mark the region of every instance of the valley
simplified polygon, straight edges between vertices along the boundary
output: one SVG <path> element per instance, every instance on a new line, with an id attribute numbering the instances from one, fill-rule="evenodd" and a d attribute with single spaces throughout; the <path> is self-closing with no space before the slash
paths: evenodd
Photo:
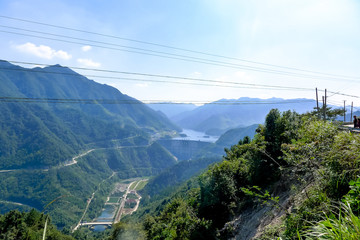
<path id="1" fill-rule="evenodd" d="M 0 0 L 0 240 L 349 240 L 360 240 L 360 97 L 358 84 L 360 79 L 360 2 L 335 0 L 198 1 L 145 1 Z"/>
<path id="2" fill-rule="evenodd" d="M 84 226 L 89 226 L 95 231 L 100 231 L 105 230 L 106 226 L 110 226 L 119 222 L 123 215 L 130 215 L 138 209 L 140 202 L 141 196 L 136 192 L 143 188 L 148 180 L 147 178 L 138 180 L 132 179 L 126 179 L 121 182 L 116 183 L 114 188 L 107 198 L 104 206 L 103 210 L 100 215 L 94 219 L 90 221 L 83 221 L 84 217 L 94 197 L 95 191 L 87 201 L 87 205 L 83 214 L 78 223 L 72 230 L 72 232 L 76 231 L 79 227 Z"/>
<path id="3" fill-rule="evenodd" d="M 315 111 L 302 114 L 291 111 L 280 112 L 267 106 L 249 108 L 237 105 L 218 108 L 223 99 L 214 105 L 182 107 L 169 111 L 176 124 L 163 113 L 159 112 L 109 86 L 99 84 L 61 66 L 51 66 L 24 74 L 28 70 L 5 62 L 0 63 L 14 70 L 0 72 L 5 80 L 1 90 L 15 95 L 36 98 L 45 96 L 49 99 L 98 99 L 90 103 L 50 102 L 0 102 L 0 108 L 5 114 L 0 115 L 0 170 L 0 214 L 12 214 L 15 209 L 37 216 L 40 223 L 45 213 L 49 216 L 55 228 L 76 239 L 117 239 L 123 236 L 139 236 L 139 239 L 166 238 L 171 235 L 181 239 L 196 239 L 200 236 L 206 239 L 215 239 L 219 235 L 229 237 L 246 235 L 246 239 L 266 233 L 265 226 L 258 227 L 241 217 L 252 219 L 257 216 L 265 221 L 267 212 L 281 213 L 273 210 L 272 206 L 265 208 L 257 204 L 257 200 L 273 204 L 283 209 L 287 209 L 284 205 L 291 200 L 290 187 L 301 190 L 312 187 L 298 181 L 303 176 L 313 182 L 320 178 L 310 175 L 306 165 L 297 162 L 298 154 L 294 149 L 303 149 L 302 136 L 313 137 L 317 134 L 337 136 L 334 141 L 339 141 L 343 138 L 333 123 L 317 119 Z M 110 104 L 100 99 L 111 99 L 115 101 L 131 101 L 137 104 Z M 281 99 L 270 99 L 276 102 L 275 106 L 287 107 L 288 101 Z M 292 226 L 280 234 L 294 236 Z M 339 175 L 329 164 L 320 167 Z M 279 221 L 280 217 L 266 220 L 269 225 Z M 276 194 L 288 196 L 279 202 Z M 83 93 L 80 88 L 88 88 L 93 90 Z M 324 149 L 329 155 L 334 154 L 331 149 Z M 302 105 L 300 111 L 305 111 L 308 105 Z M 296 104 L 310 101 L 300 99 Z M 243 227 L 250 225 L 249 229 L 243 232 Z M 293 197 L 301 198 L 302 192 Z M 54 70 L 62 74 L 53 75 Z M 236 101 L 250 101 L 244 98 Z M 163 106 L 162 111 L 170 110 Z M 319 154 L 315 148 L 313 154 Z M 294 185 L 289 186 L 287 180 Z"/>
<path id="4" fill-rule="evenodd" d="M 202 139 L 190 134 L 188 140 L 170 140 L 181 129 L 164 116 L 157 113 L 143 104 L 108 104 L 56 103 L 52 102 L 0 102 L 0 109 L 3 114 L 0 115 L 0 139 L 3 144 L 0 147 L 0 196 L 1 214 L 13 209 L 29 209 L 34 208 L 40 211 L 51 202 L 54 202 L 46 210 L 52 217 L 54 223 L 60 228 L 74 228 L 82 223 L 91 221 L 100 215 L 107 198 L 114 187 L 121 180 L 148 176 L 155 176 L 182 161 L 207 155 L 207 150 L 202 153 L 202 149 L 212 146 L 216 139 L 201 133 Z M 67 68 L 56 65 L 34 71 L 0 60 L 1 90 L 4 95 L 54 99 L 76 98 L 91 99 L 112 99 L 122 101 L 137 101 L 109 86 L 96 83 Z M 117 222 L 122 215 L 129 213 L 128 203 L 137 209 L 140 204 L 135 202 L 127 203 L 123 200 L 121 210 L 117 212 Z M 83 88 L 93 89 L 83 93 Z"/>

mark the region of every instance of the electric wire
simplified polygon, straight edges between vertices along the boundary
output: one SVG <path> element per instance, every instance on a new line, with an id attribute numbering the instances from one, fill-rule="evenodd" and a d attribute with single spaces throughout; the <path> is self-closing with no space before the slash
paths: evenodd
<path id="1" fill-rule="evenodd" d="M 158 100 L 143 100 L 129 99 L 125 100 L 121 99 L 84 99 L 62 98 L 47 98 L 25 97 L 0 97 L 0 102 L 14 103 L 18 102 L 27 103 L 54 103 L 77 104 L 200 104 L 223 105 L 272 105 L 285 104 L 308 103 L 316 101 L 308 99 L 302 100 L 295 100 L 273 101 L 266 101 L 262 100 L 258 101 L 244 101 L 236 100 L 216 101 L 210 102 L 212 101 L 180 101 Z"/>
<path id="2" fill-rule="evenodd" d="M 251 66 L 223 62 L 189 56 L 182 55 L 150 50 L 149 49 L 137 48 L 115 44 L 98 41 L 94 41 L 86 39 L 76 38 L 68 36 L 36 31 L 1 25 L 0 27 L 10 28 L 18 30 L 31 32 L 50 35 L 60 37 L 85 41 L 88 41 L 96 43 L 121 47 L 140 51 L 135 51 L 124 49 L 118 49 L 102 46 L 93 45 L 93 46 L 111 49 L 131 52 L 161 57 L 171 58 L 186 61 L 198 62 L 207 64 L 211 64 L 221 66 L 232 67 L 236 66 L 243 69 L 261 72 L 280 74 L 301 77 L 314 78 L 319 79 L 319 76 L 302 74 L 291 72 L 278 71 L 273 69 L 259 68 Z M 203 52 L 179 48 L 170 46 L 131 39 L 129 39 L 82 30 L 64 27 L 43 23 L 21 19 L 13 18 L 0 15 L 0 17 L 20 21 L 38 24 L 75 31 L 114 38 L 124 40 L 136 42 L 150 45 L 190 52 L 216 57 L 241 61 L 251 63 L 280 68 L 304 72 L 319 74 L 328 76 L 327 79 L 340 80 L 339 76 L 343 81 L 346 77 L 347 81 L 360 78 L 348 76 L 331 74 L 283 66 L 258 62 L 235 58 Z M 43 37 L 34 35 L 4 31 L 0 31 L 0 32 L 4 32 L 52 40 L 85 45 L 89 45 L 89 44 L 57 39 Z M 349 97 L 360 98 L 359 96 L 352 95 L 343 93 L 339 91 L 335 92 L 328 91 L 333 94 L 329 97 L 336 95 L 340 95 Z M 164 82 L 166 81 L 137 79 L 133 78 L 121 78 L 124 80 L 145 81 Z M 265 87 L 273 89 L 276 87 L 280 90 L 290 89 L 291 87 L 262 85 Z M 167 82 L 165 83 L 187 84 L 204 85 L 197 83 Z M 96 71 L 108 71 L 106 70 L 78 68 L 78 69 Z M 92 77 L 115 78 L 113 77 L 90 75 L 85 75 Z M 223 84 L 240 84 L 238 83 L 217 81 Z M 311 90 L 313 89 L 299 88 L 296 90 Z M 257 86 L 253 86 L 253 89 L 264 89 Z M 180 78 L 184 80 L 187 78 L 175 77 L 174 76 L 170 78 Z M 160 75 L 153 75 L 150 77 L 160 77 Z M 199 79 L 190 79 L 197 81 L 203 81 Z M 215 86 L 219 86 L 224 87 L 224 85 L 212 85 Z M 225 86 L 229 88 L 234 86 Z M 192 59 L 198 59 L 196 60 L 190 60 Z"/>
<path id="3" fill-rule="evenodd" d="M 209 60 L 196 60 L 196 58 L 190 57 L 184 56 L 186 57 L 179 57 L 164 55 L 160 53 L 157 54 L 126 49 L 122 49 L 113 47 L 104 46 L 83 42 L 76 42 L 68 40 L 63 39 L 59 39 L 29 34 L 15 32 L 0 30 L 0 32 L 18 35 L 31 37 L 49 40 L 74 44 L 81 45 L 85 45 L 111 50 L 122 51 L 126 52 L 139 54 L 164 58 L 189 62 L 206 64 L 209 65 L 224 67 L 238 69 L 267 73 L 282 75 L 288 76 L 301 77 L 313 79 L 318 79 L 321 77 L 315 76 L 302 74 L 298 74 L 289 72 L 285 72 L 267 69 L 263 69 L 254 67 L 246 66 L 240 66 L 239 64 L 225 63 L 221 63 L 217 61 Z M 341 79 L 333 78 L 333 80 L 347 80 L 345 79 Z"/>
<path id="4" fill-rule="evenodd" d="M 246 86 L 234 86 L 214 84 L 209 84 L 193 82 L 179 82 L 150 79 L 127 78 L 121 77 L 104 76 L 96 75 L 81 75 L 77 73 L 68 73 L 48 71 L 31 69 L 21 68 L 10 68 L 0 67 L 0 69 L 15 71 L 26 71 L 42 73 L 53 74 L 68 75 L 80 77 L 92 77 L 114 79 L 132 81 L 152 82 L 163 83 L 179 84 L 188 85 L 195 85 L 208 86 L 219 87 L 242 88 L 259 89 L 282 90 L 290 90 L 311 91 L 314 89 L 310 88 L 301 88 L 285 86 L 269 85 L 252 84 L 235 82 L 224 82 L 215 80 L 194 78 L 186 78 L 175 76 L 158 75 L 141 73 L 123 72 L 118 71 L 106 70 L 93 69 L 87 68 L 86 70 L 102 71 L 107 72 L 113 72 L 131 74 L 136 74 L 144 76 L 160 77 L 180 79 L 187 80 L 209 82 L 215 83 L 244 85 Z M 356 98 L 360 98 L 360 96 L 352 95 L 339 92 L 327 91 L 329 93 L 346 96 Z M 46 64 L 33 63 L 25 62 L 13 61 L 11 62 L 24 63 L 34 65 L 42 65 L 51 66 Z M 0 60 L 0 62 L 7 62 L 4 60 Z M 317 91 L 325 91 L 320 89 Z M 61 67 L 62 66 L 55 65 L 55 66 Z M 84 68 L 78 68 L 81 69 L 86 69 Z"/>
<path id="5" fill-rule="evenodd" d="M 242 88 L 261 89 L 284 90 L 308 91 L 312 91 L 312 88 L 304 88 L 284 86 L 274 85 L 255 84 L 235 82 L 221 81 L 209 79 L 190 78 L 174 76 L 159 75 L 151 74 L 138 73 L 124 72 L 118 72 L 116 73 L 139 75 L 143 76 L 164 78 L 171 79 L 179 79 L 193 82 L 188 82 L 170 81 L 150 79 L 129 78 L 109 76 L 94 75 L 88 74 L 81 75 L 77 73 L 68 73 L 51 71 L 45 70 L 41 70 L 22 68 L 16 68 L 0 67 L 0 69 L 12 71 L 19 71 L 40 73 L 47 74 L 67 75 L 80 77 L 82 76 L 90 78 L 100 78 L 111 79 L 124 80 L 135 81 L 148 82 L 167 83 L 189 85 L 193 85 L 208 86 L 219 87 Z M 100 70 L 103 72 L 110 72 L 115 73 L 113 71 Z M 92 70 L 96 71 L 96 69 L 86 69 L 88 70 Z M 223 84 L 229 84 L 227 85 L 221 85 Z M 3 61 L 5 60 L 0 60 L 0 62 Z M 196 83 L 201 82 L 203 83 Z M 212 84 L 205 84 L 210 83 Z"/>
<path id="6" fill-rule="evenodd" d="M 251 66 L 212 60 L 190 56 L 169 53 L 158 51 L 151 50 L 140 48 L 126 46 L 117 44 L 107 43 L 99 41 L 95 41 L 87 39 L 78 38 L 56 34 L 30 30 L 26 29 L 11 27 L 0 25 L 0 27 L 10 28 L 29 32 L 49 35 L 59 37 L 84 41 L 88 41 L 86 42 L 76 42 L 64 39 L 59 39 L 29 34 L 0 30 L 1 32 L 44 39 L 55 41 L 67 42 L 72 44 L 85 45 L 107 49 L 127 52 L 165 58 L 178 60 L 192 62 L 200 63 L 224 67 L 235 68 L 245 70 L 274 74 L 306 78 L 314 79 L 341 80 L 352 81 L 359 80 L 359 78 L 351 77 L 346 77 L 340 78 L 335 75 L 325 74 L 328 76 L 322 76 L 282 71 L 267 68 L 263 68 Z M 114 47 L 103 46 L 98 44 L 109 45 Z M 93 42 L 89 44 L 88 42 Z"/>
<path id="7" fill-rule="evenodd" d="M 204 82 L 210 82 L 214 83 L 242 85 L 252 86 L 263 87 L 282 88 L 286 89 L 303 90 L 307 91 L 308 90 L 314 90 L 311 88 L 306 88 L 294 87 L 275 85 L 255 84 L 226 81 L 222 81 L 211 79 L 194 78 L 186 77 L 173 76 L 167 75 L 151 74 L 147 73 L 131 72 L 124 71 L 110 70 L 94 68 L 88 68 L 69 66 L 62 66 L 72 69 L 91 71 L 94 71 L 110 73 L 122 74 L 133 75 L 151 77 L 168 78 L 173 79 L 190 80 Z M 11 61 L 11 60 L 7 62 L 29 65 L 48 66 L 54 66 L 52 65 L 46 64 L 25 62 L 19 61 Z M 4 60 L 0 60 L 0 62 L 2 61 Z"/>
<path id="8" fill-rule="evenodd" d="M 193 50 L 182 48 L 167 45 L 138 40 L 127 38 L 106 34 L 89 31 L 62 26 L 45 23 L 29 20 L 0 15 L 1 18 L 18 21 L 30 23 L 40 25 L 47 26 L 55 28 L 69 30 L 89 34 L 105 37 L 133 42 L 149 45 L 166 48 L 170 49 L 177 50 L 209 56 L 222 58 L 245 62 L 250 63 L 267 66 L 285 69 L 298 71 L 311 73 L 338 77 L 342 78 L 346 78 L 359 79 L 359 77 L 355 77 L 342 75 L 331 74 L 322 72 L 314 71 L 303 69 L 292 67 L 278 65 L 254 61 L 238 58 L 233 57 L 229 57 L 222 55 Z"/>

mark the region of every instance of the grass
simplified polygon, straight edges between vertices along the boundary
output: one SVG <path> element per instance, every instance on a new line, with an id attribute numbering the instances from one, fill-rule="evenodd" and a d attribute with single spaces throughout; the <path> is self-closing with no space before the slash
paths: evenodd
<path id="1" fill-rule="evenodd" d="M 117 197 L 110 197 L 108 203 L 117 203 L 119 198 Z"/>
<path id="2" fill-rule="evenodd" d="M 145 181 L 141 181 L 137 186 L 135 189 L 137 191 L 143 189 L 148 182 L 147 180 Z"/>
<path id="3" fill-rule="evenodd" d="M 137 183 L 138 182 L 133 182 L 130 186 L 129 188 L 130 190 L 134 190 Z"/>
<path id="4" fill-rule="evenodd" d="M 110 198 L 115 197 L 117 197 L 118 198 L 123 196 L 125 192 L 116 192 L 112 194 L 111 194 Z"/>
<path id="5" fill-rule="evenodd" d="M 130 193 L 127 195 L 127 199 L 138 199 L 138 197 L 134 194 Z"/>
<path id="6" fill-rule="evenodd" d="M 134 208 L 136 205 L 136 203 L 125 203 L 125 206 L 123 207 L 128 208 Z"/>
<path id="7" fill-rule="evenodd" d="M 344 240 L 356 240 L 360 239 L 360 220 L 353 212 L 349 204 L 347 203 L 340 203 L 340 207 L 334 207 L 334 210 L 330 216 L 325 215 L 325 219 L 315 223 L 313 227 L 309 230 L 304 233 L 304 236 L 308 237 L 311 239 L 317 239 L 321 240 L 325 239 Z"/>

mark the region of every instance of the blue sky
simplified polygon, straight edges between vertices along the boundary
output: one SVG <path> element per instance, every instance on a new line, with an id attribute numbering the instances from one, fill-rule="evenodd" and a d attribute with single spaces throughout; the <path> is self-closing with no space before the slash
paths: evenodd
<path id="1" fill-rule="evenodd" d="M 186 0 L 182 1 L 168 0 L 123 0 L 119 1 L 83 0 L 74 1 L 14 0 L 1 0 L 0 5 L 0 15 L 77 29 L 136 40 L 257 62 L 332 74 L 356 77 L 351 79 L 337 79 L 321 76 L 312 78 L 300 77 L 298 72 L 293 76 L 294 70 L 278 68 L 230 59 L 220 58 L 135 42 L 84 33 L 18 21 L 0 17 L 0 31 L 20 32 L 35 35 L 21 30 L 10 29 L 5 27 L 19 28 L 114 44 L 109 46 L 119 45 L 181 55 L 233 64 L 229 67 L 165 58 L 91 46 L 95 43 L 83 41 L 79 44 L 0 32 L 0 43 L 2 47 L 0 58 L 7 60 L 92 68 L 206 79 L 229 82 L 309 88 L 327 89 L 331 91 L 360 96 L 360 2 L 356 0 L 207 0 Z M 162 83 L 91 77 L 96 81 L 117 87 L 120 91 L 141 100 L 206 101 L 212 101 L 223 98 L 257 97 L 264 98 L 276 97 L 287 98 L 315 98 L 315 91 L 276 90 L 177 84 L 169 83 L 173 81 L 187 82 L 183 80 L 162 79 Z M 273 74 L 243 69 L 239 64 L 279 71 L 290 71 L 291 75 Z M 341 100 L 354 101 L 355 105 L 360 106 L 360 98 L 330 94 L 329 102 L 341 104 Z M 106 73 L 100 73 L 76 70 L 83 74 L 110 76 Z M 139 76 L 115 75 L 121 77 L 141 78 Z M 154 80 L 148 76 L 144 80 Z"/>

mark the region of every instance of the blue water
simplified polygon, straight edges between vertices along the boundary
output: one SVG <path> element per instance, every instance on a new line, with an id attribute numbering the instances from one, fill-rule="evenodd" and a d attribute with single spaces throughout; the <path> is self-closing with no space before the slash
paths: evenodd
<path id="1" fill-rule="evenodd" d="M 117 207 L 118 206 L 106 205 L 100 216 L 97 218 L 96 222 L 108 222 L 113 220 Z M 106 225 L 95 225 L 93 231 L 98 232 L 104 231 L 107 227 Z"/>
<path id="2" fill-rule="evenodd" d="M 192 130 L 188 129 L 183 129 L 183 131 L 179 134 L 185 134 L 188 136 L 184 137 L 177 137 L 172 139 L 177 140 L 191 140 L 196 141 L 211 142 L 215 142 L 217 141 L 219 137 L 218 136 L 214 136 L 206 135 L 205 133 Z"/>
<path id="3" fill-rule="evenodd" d="M 107 227 L 106 225 L 96 225 L 95 227 L 94 225 L 93 231 L 96 232 L 100 232 L 104 231 Z"/>
<path id="4" fill-rule="evenodd" d="M 95 222 L 100 222 L 104 220 L 101 219 L 106 219 L 105 221 L 108 221 L 108 219 L 113 219 L 114 215 L 115 215 L 116 207 L 117 206 L 110 205 L 106 205 L 103 211 L 99 217 L 97 218 L 101 218 Z"/>

